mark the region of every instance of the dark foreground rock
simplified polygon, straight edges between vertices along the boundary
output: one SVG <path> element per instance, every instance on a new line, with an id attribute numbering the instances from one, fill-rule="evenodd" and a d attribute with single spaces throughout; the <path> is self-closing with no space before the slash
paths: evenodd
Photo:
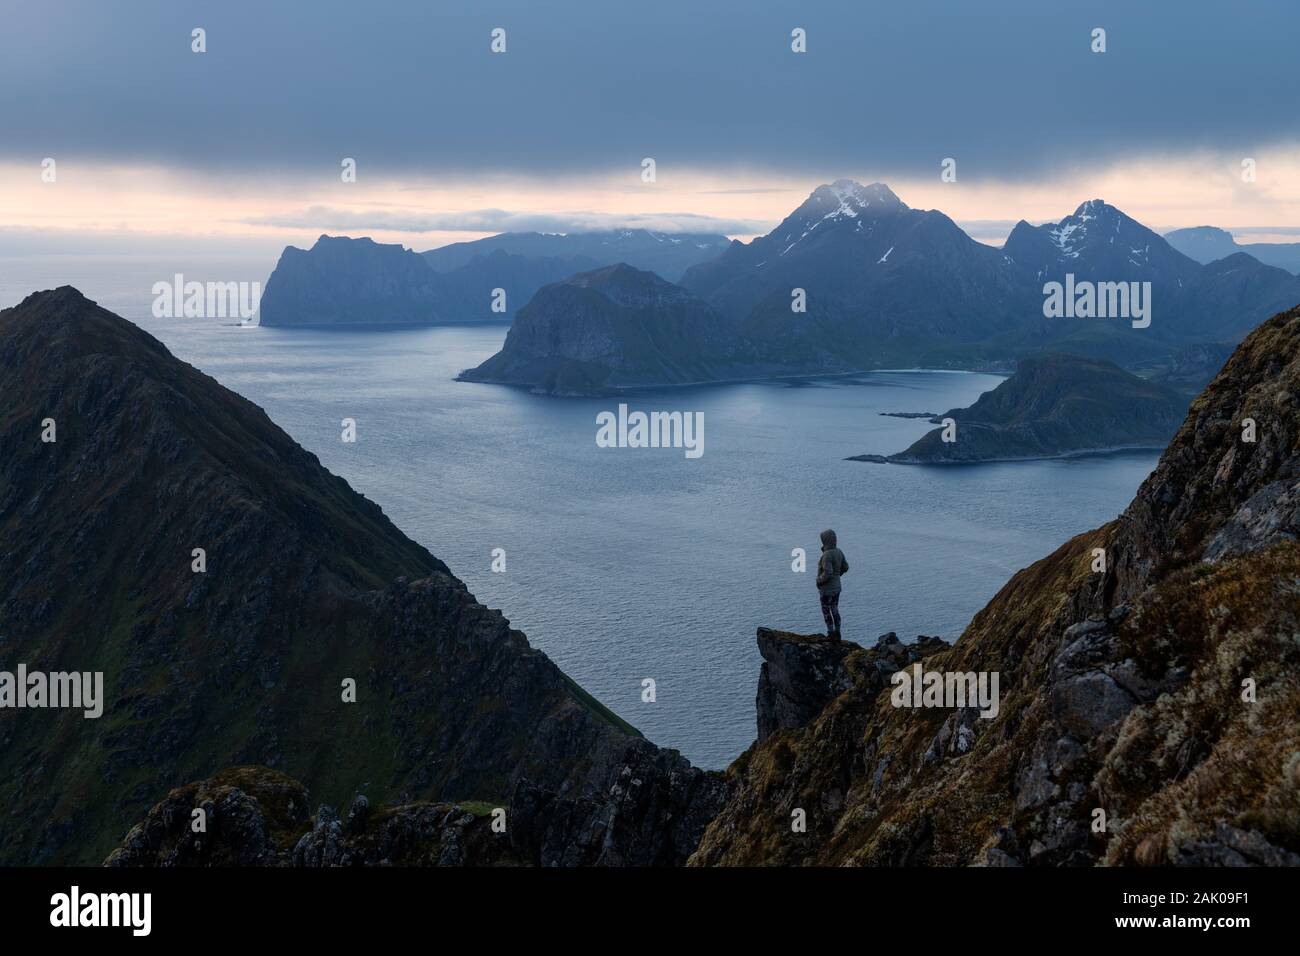
<path id="1" fill-rule="evenodd" d="M 844 667 L 844 659 L 850 651 L 861 649 L 853 642 L 835 641 L 823 635 L 802 635 L 759 627 L 757 634 L 758 647 L 765 662 L 761 665 L 756 701 L 758 741 L 762 741 L 778 729 L 802 726 L 816 716 L 831 700 L 850 686 L 851 682 Z"/>
<path id="2" fill-rule="evenodd" d="M 365 796 L 357 796 L 343 818 L 332 807 L 321 805 L 313 818 L 309 813 L 309 793 L 299 782 L 266 767 L 242 767 L 229 769 L 211 779 L 174 790 L 133 829 L 103 864 L 110 867 L 237 866 L 292 866 L 297 867 L 518 865 L 523 862 L 513 851 L 507 829 L 496 833 L 492 827 L 492 807 L 479 803 L 416 803 L 371 808 Z M 203 811 L 204 832 L 194 832 L 195 810 Z"/>
<path id="3" fill-rule="evenodd" d="M 833 641 L 823 635 L 805 635 L 759 627 L 756 640 L 765 662 L 761 665 L 756 704 L 758 727 L 758 742 L 762 742 L 778 730 L 800 728 L 811 722 L 840 694 L 854 687 L 864 667 L 866 681 L 883 687 L 895 673 L 949 646 L 939 638 L 920 635 L 914 642 L 905 644 L 892 632 L 880 636 L 868 652 L 854 642 Z"/>
<path id="4" fill-rule="evenodd" d="M 364 795 L 356 795 L 346 813 L 320 804 L 312 817 L 310 792 L 299 782 L 271 768 L 252 766 L 227 769 L 210 779 L 177 788 L 151 810 L 106 859 L 105 866 L 283 866 L 306 867 L 389 866 L 677 866 L 685 862 L 727 795 L 727 781 L 721 773 L 702 773 L 676 754 L 638 741 L 604 793 L 561 796 L 524 779 L 509 801 L 414 802 L 373 806 Z"/>

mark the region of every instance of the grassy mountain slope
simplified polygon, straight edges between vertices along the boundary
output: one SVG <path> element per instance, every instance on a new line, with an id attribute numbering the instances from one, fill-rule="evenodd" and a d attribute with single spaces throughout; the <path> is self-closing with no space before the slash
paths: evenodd
<path id="1" fill-rule="evenodd" d="M 848 686 L 808 724 L 779 730 L 751 748 L 732 766 L 733 793 L 690 861 L 696 865 L 777 864 L 1063 865 L 1300 864 L 1300 512 L 1300 308 L 1269 319 L 1246 339 L 1190 410 L 1157 467 L 1120 518 L 1066 542 L 1056 552 L 1016 574 L 972 621 L 955 644 L 924 659 L 926 670 L 999 673 L 1000 709 L 992 720 L 963 709 L 894 707 L 889 676 L 898 669 L 890 643 L 853 651 L 843 660 Z M 791 832 L 793 810 L 807 813 L 807 833 Z M 1257 422 L 1256 442 L 1243 441 L 1243 419 Z M 1093 571 L 1097 548 L 1105 549 L 1105 571 Z"/>

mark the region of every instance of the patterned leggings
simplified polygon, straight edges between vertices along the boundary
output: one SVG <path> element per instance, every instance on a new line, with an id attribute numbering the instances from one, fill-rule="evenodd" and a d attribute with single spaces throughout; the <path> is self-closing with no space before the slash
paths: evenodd
<path id="1" fill-rule="evenodd" d="M 837 592 L 832 594 L 820 594 L 821 609 L 826 625 L 828 633 L 834 632 L 839 633 L 841 621 L 838 605 L 840 594 Z"/>

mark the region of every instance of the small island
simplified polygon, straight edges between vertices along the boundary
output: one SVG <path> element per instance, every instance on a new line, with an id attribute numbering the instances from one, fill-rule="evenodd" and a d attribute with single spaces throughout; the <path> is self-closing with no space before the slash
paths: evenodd
<path id="1" fill-rule="evenodd" d="M 857 455 L 846 460 L 882 463 L 921 464 L 969 463 L 1057 458 L 1132 449 L 1164 448 L 1187 414 L 1187 398 L 1171 388 L 1139 378 L 1106 361 L 1062 354 L 1046 354 L 1021 360 L 1015 373 L 968 408 L 954 409 L 929 420 L 939 425 L 901 452 L 891 455 Z M 946 431 L 952 440 L 944 441 Z"/>

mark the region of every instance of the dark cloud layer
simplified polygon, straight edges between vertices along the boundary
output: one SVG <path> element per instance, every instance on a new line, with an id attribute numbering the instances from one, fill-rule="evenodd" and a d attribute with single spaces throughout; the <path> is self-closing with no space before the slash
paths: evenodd
<path id="1" fill-rule="evenodd" d="M 964 178 L 1053 175 L 1058 164 L 1089 164 L 1151 151 L 1209 148 L 1238 153 L 1295 137 L 1300 76 L 1293 63 L 1300 5 L 1282 0 L 1111 2 L 912 0 L 894 3 L 691 0 L 500 2 L 313 0 L 309 3 L 64 0 L 7 4 L 0 16 L 0 157 L 37 163 L 42 156 L 156 162 L 201 168 L 337 174 L 340 157 L 356 157 L 368 175 L 492 171 L 537 175 L 625 169 L 635 178 L 642 156 L 656 157 L 662 182 L 675 165 L 767 168 L 812 177 L 929 174 L 945 156 L 957 157 Z M 808 29 L 808 54 L 791 54 L 788 35 L 796 25 Z M 1098 25 L 1108 30 L 1108 53 L 1090 53 L 1089 34 Z M 489 53 L 489 30 L 507 28 L 508 53 Z M 190 29 L 207 28 L 208 53 L 190 53 Z"/>

